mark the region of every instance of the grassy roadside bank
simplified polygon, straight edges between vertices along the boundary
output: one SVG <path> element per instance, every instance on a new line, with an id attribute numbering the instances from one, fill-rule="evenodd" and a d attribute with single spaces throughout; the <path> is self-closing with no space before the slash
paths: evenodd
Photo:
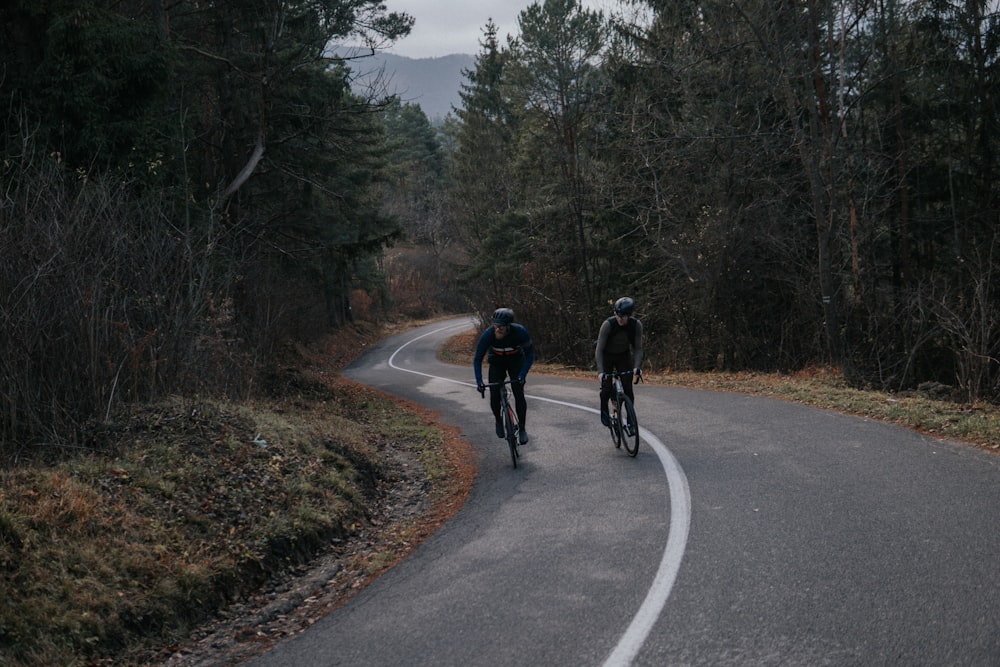
<path id="1" fill-rule="evenodd" d="M 425 539 L 435 526 L 460 507 L 474 474 L 466 445 L 433 424 L 433 415 L 341 378 L 337 372 L 348 359 L 344 350 L 327 347 L 312 353 L 301 352 L 276 384 L 273 399 L 244 403 L 175 398 L 141 408 L 107 428 L 101 452 L 67 458 L 56 464 L 30 464 L 0 472 L 0 661 L 4 666 L 161 664 L 202 624 L 218 610 L 249 595 L 275 575 L 301 567 L 317 554 L 339 549 L 345 553 L 332 586 L 345 598 Z M 358 351 L 377 338 L 357 332 L 345 345 Z M 375 546 L 372 532 L 391 533 Z M 405 513 L 395 513 L 403 498 Z"/>

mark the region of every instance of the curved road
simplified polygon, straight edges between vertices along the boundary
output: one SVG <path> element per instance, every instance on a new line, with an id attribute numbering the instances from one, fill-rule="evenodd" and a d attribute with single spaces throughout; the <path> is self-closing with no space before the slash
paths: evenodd
<path id="1" fill-rule="evenodd" d="M 635 389 L 643 440 L 635 460 L 613 447 L 597 416 L 597 382 L 528 375 L 528 443 L 515 470 L 504 442 L 496 438 L 488 406 L 474 389 L 471 369 L 440 363 L 434 354 L 445 339 L 474 324 L 467 318 L 433 324 L 383 341 L 347 370 L 347 376 L 439 411 L 441 420 L 458 426 L 478 451 L 479 471 L 470 499 L 459 513 L 406 560 L 306 632 L 252 661 L 252 665 L 492 665 L 859 665 L 1000 665 L 1000 457 L 954 442 L 938 440 L 878 422 L 765 398 L 647 385 Z"/>

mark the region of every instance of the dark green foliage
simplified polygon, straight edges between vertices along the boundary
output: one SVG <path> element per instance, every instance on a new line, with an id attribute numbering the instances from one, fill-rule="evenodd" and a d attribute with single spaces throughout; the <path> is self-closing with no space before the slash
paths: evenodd
<path id="1" fill-rule="evenodd" d="M 387 172 L 383 190 L 385 207 L 400 219 L 410 241 L 432 245 L 442 244 L 447 212 L 442 209 L 446 166 L 446 160 L 438 135 L 419 106 L 394 100 L 383 113 L 389 148 L 388 161 L 391 166 Z"/>
<path id="2" fill-rule="evenodd" d="M 413 20 L 373 0 L 214 3 L 88 2 L 13 2 L 0 5 L 0 31 L 3 170 L 0 229 L 6 256 L 0 300 L 0 340 L 5 341 L 0 421 L 4 457 L 16 457 L 33 442 L 87 442 L 94 428 L 122 404 L 183 390 L 244 396 L 258 387 L 257 379 L 280 338 L 310 340 L 350 320 L 352 294 L 383 289 L 376 274 L 355 275 L 356 266 L 369 267 L 401 232 L 400 224 L 384 210 L 381 194 L 388 152 L 379 108 L 350 94 L 347 65 L 326 55 L 327 44 L 350 35 L 385 44 L 407 33 Z"/>
<path id="3" fill-rule="evenodd" d="M 1000 27 L 986 2 L 786 5 L 763 2 L 644 2 L 646 17 L 622 12 L 605 25 L 570 0 L 532 3 L 520 16 L 521 34 L 505 49 L 488 38 L 463 99 L 455 158 L 455 211 L 470 252 L 469 293 L 484 312 L 498 300 L 537 322 L 534 333 L 548 352 L 588 363 L 579 339 L 580 322 L 596 325 L 622 293 L 636 297 L 647 332 L 650 363 L 675 368 L 773 371 L 834 364 L 856 384 L 898 390 L 931 380 L 951 385 L 966 399 L 998 397 L 1000 322 L 995 313 L 998 270 L 998 155 Z"/>
<path id="4" fill-rule="evenodd" d="M 463 102 L 454 161 L 454 214 L 472 245 L 469 270 L 469 296 L 474 303 L 487 300 L 494 305 L 517 303 L 526 318 L 542 320 L 549 312 L 570 314 L 578 304 L 588 311 L 594 295 L 589 256 L 593 250 L 587 220 L 593 214 L 589 198 L 592 187 L 591 143 L 599 78 L 599 55 L 603 37 L 601 15 L 585 11 L 573 0 L 560 0 L 530 7 L 520 14 L 521 38 L 504 50 L 496 40 L 495 26 L 487 24 L 485 45 L 462 95 Z M 542 348 L 559 349 L 558 332 L 539 327 L 536 340 Z"/>
<path id="5" fill-rule="evenodd" d="M 170 60 L 151 23 L 118 14 L 95 3 L 17 4 L 0 11 L 0 18 L 4 19 L 7 41 L 4 49 L 5 79 L 2 86 L 15 106 L 3 121 L 12 133 L 11 123 L 35 121 L 37 147 L 58 155 L 74 168 L 125 168 L 138 155 L 140 160 L 153 145 L 157 114 L 169 78 Z"/>

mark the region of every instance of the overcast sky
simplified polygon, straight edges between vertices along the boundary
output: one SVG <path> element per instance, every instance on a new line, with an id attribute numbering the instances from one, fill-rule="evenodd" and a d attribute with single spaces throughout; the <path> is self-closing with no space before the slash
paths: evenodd
<path id="1" fill-rule="evenodd" d="M 498 37 L 501 44 L 505 44 L 507 34 L 517 34 L 517 18 L 520 12 L 531 4 L 531 0 L 383 0 L 388 12 L 405 12 L 416 19 L 411 33 L 387 51 L 391 53 L 412 58 L 429 58 L 459 53 L 477 55 L 481 49 L 482 31 L 490 17 L 498 27 Z M 616 0 L 586 0 L 585 6 L 604 9 L 617 4 Z"/>

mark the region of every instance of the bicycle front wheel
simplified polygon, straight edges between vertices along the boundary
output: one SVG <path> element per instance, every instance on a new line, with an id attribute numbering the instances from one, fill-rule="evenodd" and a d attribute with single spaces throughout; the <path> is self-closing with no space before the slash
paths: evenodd
<path id="1" fill-rule="evenodd" d="M 509 406 L 505 409 L 504 416 L 504 422 L 505 434 L 511 456 L 513 467 L 516 468 L 519 456 L 518 451 L 518 438 L 516 418 L 511 407 Z"/>
<path id="2" fill-rule="evenodd" d="M 611 422 L 609 428 L 612 441 L 616 449 L 621 447 L 622 440 L 622 436 L 620 412 L 617 401 L 612 399 L 611 411 L 610 416 Z"/>
<path id="3" fill-rule="evenodd" d="M 635 457 L 638 451 L 639 443 L 639 427 L 638 422 L 632 401 L 627 396 L 623 398 L 621 420 L 621 430 L 624 431 L 624 442 L 626 451 L 631 457 Z"/>

